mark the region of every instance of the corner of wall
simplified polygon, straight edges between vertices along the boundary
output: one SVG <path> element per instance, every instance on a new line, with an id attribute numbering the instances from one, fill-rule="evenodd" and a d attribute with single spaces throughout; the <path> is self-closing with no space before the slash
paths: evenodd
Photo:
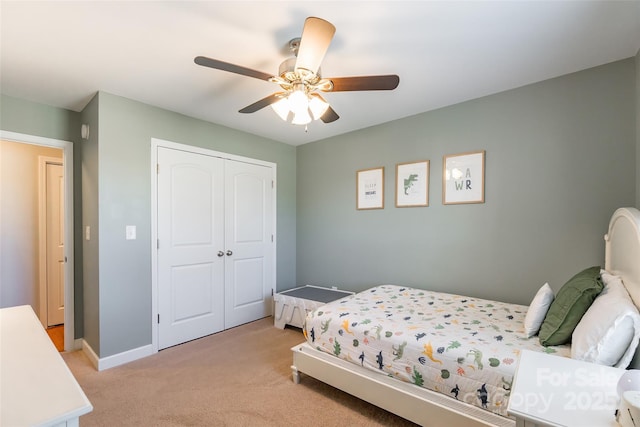
<path id="1" fill-rule="evenodd" d="M 96 370 L 101 371 L 128 363 L 151 355 L 155 353 L 151 345 L 144 346 L 100 359 L 86 340 L 82 340 L 82 350 L 89 359 Z"/>

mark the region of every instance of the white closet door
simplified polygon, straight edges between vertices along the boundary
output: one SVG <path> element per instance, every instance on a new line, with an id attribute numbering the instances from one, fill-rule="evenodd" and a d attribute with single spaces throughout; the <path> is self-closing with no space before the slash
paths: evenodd
<path id="1" fill-rule="evenodd" d="M 159 315 L 158 336 L 159 350 L 171 346 L 220 331 L 224 328 L 224 267 L 225 257 L 222 251 L 224 247 L 224 188 L 223 179 L 224 161 L 219 158 L 172 149 L 158 147 L 158 163 L 159 167 L 157 187 L 158 213 L 158 311 Z"/>
<path id="2" fill-rule="evenodd" d="M 47 326 L 64 324 L 64 234 L 64 177 L 62 164 L 46 163 L 46 278 L 47 300 Z"/>
<path id="3" fill-rule="evenodd" d="M 272 315 L 271 294 L 273 286 L 273 276 L 274 244 L 272 240 L 273 226 L 272 186 L 273 176 L 272 168 L 243 162 L 227 160 L 225 164 L 225 252 L 225 329 Z"/>

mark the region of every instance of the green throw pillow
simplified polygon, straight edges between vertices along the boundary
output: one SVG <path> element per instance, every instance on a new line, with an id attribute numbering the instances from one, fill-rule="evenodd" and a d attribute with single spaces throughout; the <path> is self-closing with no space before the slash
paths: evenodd
<path id="1" fill-rule="evenodd" d="M 570 342 L 573 331 L 586 311 L 603 288 L 603 284 L 600 278 L 600 267 L 595 266 L 584 270 L 574 276 L 560 289 L 550 307 L 538 333 L 540 342 L 544 346 L 560 345 Z"/>

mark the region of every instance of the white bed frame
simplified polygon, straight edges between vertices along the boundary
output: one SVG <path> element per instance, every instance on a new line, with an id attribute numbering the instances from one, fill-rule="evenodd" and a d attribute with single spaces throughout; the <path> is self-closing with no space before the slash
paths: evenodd
<path id="1" fill-rule="evenodd" d="M 305 342 L 292 348 L 293 356 L 292 373 L 295 384 L 300 383 L 300 372 L 308 375 L 406 419 L 421 425 L 430 427 L 443 426 L 477 427 L 482 426 L 515 426 L 515 421 L 441 394 L 371 371 L 315 349 Z M 635 208 L 620 208 L 614 212 L 609 224 L 609 229 L 605 237 L 605 269 L 611 273 L 621 277 L 637 307 L 640 307 L 640 211 Z M 635 368 L 640 367 L 640 348 L 636 353 L 631 366 Z"/>

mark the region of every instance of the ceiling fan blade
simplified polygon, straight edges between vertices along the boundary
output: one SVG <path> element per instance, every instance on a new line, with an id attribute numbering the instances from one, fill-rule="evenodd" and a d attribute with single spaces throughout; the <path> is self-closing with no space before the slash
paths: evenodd
<path id="1" fill-rule="evenodd" d="M 253 113 L 258 111 L 263 108 L 268 106 L 280 100 L 282 93 L 275 93 L 268 96 L 258 101 L 239 110 L 240 113 Z"/>
<path id="2" fill-rule="evenodd" d="M 395 75 L 377 75 L 375 76 L 343 77 L 328 78 L 333 84 L 333 88 L 329 92 L 346 91 L 360 91 L 383 90 L 393 90 L 399 85 L 399 76 Z"/>
<path id="3" fill-rule="evenodd" d="M 316 17 L 308 17 L 305 21 L 297 56 L 295 67 L 295 71 L 302 69 L 316 74 L 328 48 L 335 33 L 335 27 L 327 21 Z"/>
<path id="4" fill-rule="evenodd" d="M 330 105 L 327 110 L 325 112 L 321 117 L 320 119 L 325 123 L 330 123 L 335 121 L 339 119 L 339 115 L 334 111 Z"/>
<path id="5" fill-rule="evenodd" d="M 214 59 L 202 56 L 197 56 L 194 60 L 195 63 L 199 65 L 212 68 L 230 72 L 263 80 L 267 81 L 274 76 L 259 71 L 237 65 Z"/>

